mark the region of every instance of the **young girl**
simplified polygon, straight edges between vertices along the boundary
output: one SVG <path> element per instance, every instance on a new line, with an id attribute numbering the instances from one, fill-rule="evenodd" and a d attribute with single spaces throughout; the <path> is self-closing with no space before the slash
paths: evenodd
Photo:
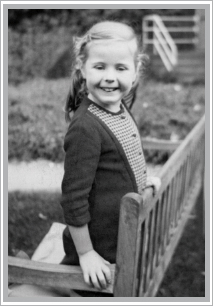
<path id="1" fill-rule="evenodd" d="M 120 200 L 128 192 L 142 193 L 147 186 L 146 166 L 139 133 L 134 120 L 125 104 L 124 100 L 131 90 L 137 87 L 142 56 L 139 52 L 138 41 L 132 28 L 122 23 L 106 21 L 95 25 L 81 38 L 76 41 L 76 58 L 71 80 L 70 91 L 66 105 L 66 119 L 71 121 L 65 138 L 64 149 L 66 153 L 64 168 L 64 175 L 62 183 L 62 198 L 61 202 L 67 227 L 63 234 L 64 247 L 66 255 L 62 263 L 76 265 L 80 264 L 83 272 L 85 282 L 99 289 L 107 287 L 111 280 L 109 264 L 115 263 L 119 220 Z M 159 186 L 159 182 L 150 181 L 148 185 L 155 184 L 155 191 Z"/>

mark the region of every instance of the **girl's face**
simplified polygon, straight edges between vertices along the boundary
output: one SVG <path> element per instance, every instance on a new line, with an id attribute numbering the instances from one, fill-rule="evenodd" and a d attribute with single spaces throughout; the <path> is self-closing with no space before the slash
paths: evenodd
<path id="1" fill-rule="evenodd" d="M 136 78 L 136 70 L 134 58 L 134 54 L 135 46 L 122 41 L 111 41 L 107 40 L 95 43 L 93 41 L 88 48 L 88 57 L 81 70 L 83 76 L 86 80 L 87 89 L 89 93 L 88 98 L 103 107 L 113 112 L 119 112 L 121 100 L 124 96 L 128 94 L 131 89 L 132 85 Z"/>

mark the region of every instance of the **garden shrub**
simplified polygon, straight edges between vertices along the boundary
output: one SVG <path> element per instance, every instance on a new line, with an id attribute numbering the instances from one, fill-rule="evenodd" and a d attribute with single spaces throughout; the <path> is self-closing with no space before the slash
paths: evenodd
<path id="1" fill-rule="evenodd" d="M 148 14 L 171 15 L 193 15 L 195 10 L 191 10 L 165 9 L 161 10 L 157 9 L 143 9 L 139 10 L 131 9 L 98 9 L 64 10 L 50 9 L 36 10 L 26 9 L 22 10 L 18 9 L 12 10 L 11 8 L 8 12 L 8 22 L 9 26 L 8 35 L 8 59 L 9 63 L 8 72 L 9 83 L 16 84 L 37 77 L 44 77 L 48 75 L 55 78 L 65 77 L 69 75 L 71 63 L 68 55 L 62 65 L 64 69 L 63 75 L 58 64 L 58 69 L 53 69 L 63 54 L 62 50 L 72 53 L 72 37 L 83 33 L 95 23 L 101 20 L 114 20 L 128 23 L 134 28 L 140 39 L 142 35 L 142 20 L 144 16 Z M 52 68 L 54 73 L 51 73 Z"/>

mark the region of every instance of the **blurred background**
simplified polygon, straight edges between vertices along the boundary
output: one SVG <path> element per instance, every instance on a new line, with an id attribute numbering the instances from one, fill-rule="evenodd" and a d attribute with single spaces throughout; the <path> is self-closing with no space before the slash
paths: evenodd
<path id="1" fill-rule="evenodd" d="M 31 9 L 10 9 L 8 13 L 8 126 L 9 194 L 9 255 L 15 255 L 20 248 L 31 256 L 36 247 L 48 230 L 52 222 L 64 222 L 60 206 L 60 180 L 63 173 L 63 161 L 64 157 L 63 142 L 67 126 L 65 122 L 63 108 L 68 90 L 72 59 L 73 37 L 81 35 L 92 25 L 101 20 L 114 20 L 128 23 L 134 28 L 142 43 L 142 51 L 150 57 L 144 68 L 132 112 L 137 122 L 143 138 L 149 137 L 179 142 L 184 138 L 204 114 L 205 102 L 205 17 L 204 10 L 187 9 L 135 10 L 118 9 L 70 10 L 45 9 L 41 10 Z M 204 240 L 199 223 L 199 208 L 196 208 L 187 226 L 164 281 L 157 296 L 205 296 L 205 265 Z M 166 162 L 170 153 L 151 150 L 145 150 L 146 160 L 152 167 L 157 169 Z M 38 173 L 47 172 L 57 184 L 51 191 L 47 181 L 41 181 Z M 27 190 L 17 187 L 17 183 L 24 185 L 31 182 L 31 189 Z M 36 176 L 40 182 L 40 189 L 33 186 Z"/>

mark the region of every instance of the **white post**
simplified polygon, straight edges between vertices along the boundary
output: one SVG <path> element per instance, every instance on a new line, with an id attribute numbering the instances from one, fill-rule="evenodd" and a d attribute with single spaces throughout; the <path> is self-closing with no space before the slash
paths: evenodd
<path id="1" fill-rule="evenodd" d="M 156 29 L 156 25 L 154 19 L 153 21 L 153 54 L 156 55 L 157 55 L 157 51 L 155 47 L 155 44 L 157 41 L 155 34 Z"/>

